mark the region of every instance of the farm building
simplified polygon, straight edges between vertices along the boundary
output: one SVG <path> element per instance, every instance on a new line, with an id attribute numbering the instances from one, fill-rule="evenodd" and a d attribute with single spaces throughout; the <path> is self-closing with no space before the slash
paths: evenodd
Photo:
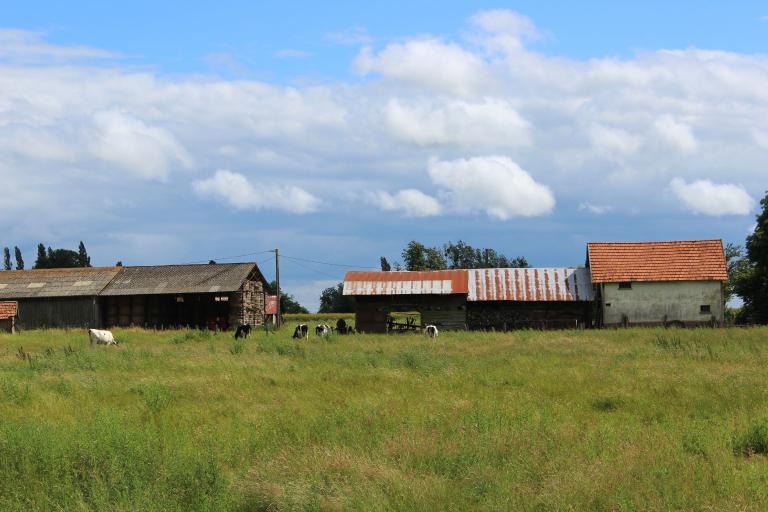
<path id="1" fill-rule="evenodd" d="M 177 326 L 226 329 L 243 323 L 262 324 L 264 316 L 264 298 L 266 282 L 255 263 L 235 263 L 208 265 L 182 265 L 25 270 L 0 272 L 0 300 L 13 300 L 18 302 L 18 324 L 19 328 L 142 326 L 163 328 Z"/>
<path id="2" fill-rule="evenodd" d="M 124 267 L 106 286 L 100 294 L 103 326 L 145 326 L 159 328 L 170 326 L 184 326 L 225 330 L 242 324 L 263 325 L 266 282 L 255 263 L 235 263 L 231 264 L 144 266 Z"/>
<path id="3" fill-rule="evenodd" d="M 0 302 L 0 332 L 14 333 L 16 329 L 17 303 L 10 301 L 5 302 Z"/>
<path id="4" fill-rule="evenodd" d="M 556 328 L 586 326 L 590 325 L 593 295 L 588 270 L 583 268 L 530 268 L 526 269 L 487 269 L 414 272 L 348 272 L 345 277 L 343 294 L 356 297 L 356 327 L 363 332 L 387 332 L 392 312 L 419 311 L 422 325 L 432 324 L 443 330 L 474 329 Z"/>
<path id="5" fill-rule="evenodd" d="M 630 243 L 589 243 L 587 249 L 587 262 L 596 291 L 599 315 L 598 324 L 605 326 L 659 325 L 721 325 L 724 318 L 723 284 L 728 278 L 725 259 L 721 240 L 683 241 Z"/>
<path id="6" fill-rule="evenodd" d="M 100 325 L 101 312 L 97 294 L 119 273 L 119 267 L 90 267 L 84 268 L 22 270 L 0 272 L 0 300 L 12 300 L 18 302 L 18 313 L 17 326 L 21 329 L 52 327 L 91 327 Z"/>

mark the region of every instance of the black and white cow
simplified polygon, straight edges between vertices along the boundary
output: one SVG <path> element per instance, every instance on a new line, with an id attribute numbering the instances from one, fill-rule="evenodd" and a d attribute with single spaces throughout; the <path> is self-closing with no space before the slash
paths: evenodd
<path id="1" fill-rule="evenodd" d="M 308 335 L 309 329 L 307 324 L 300 324 L 298 325 L 297 325 L 293 334 L 293 338 L 296 339 L 303 339 L 301 338 L 307 339 Z"/>
<path id="2" fill-rule="evenodd" d="M 239 326 L 238 326 L 234 336 L 235 339 L 244 338 L 248 338 L 250 334 L 252 329 L 250 324 L 244 324 Z"/>
<path id="3" fill-rule="evenodd" d="M 440 335 L 439 334 L 438 328 L 434 325 L 427 325 L 424 330 L 425 334 L 430 338 L 436 338 Z"/>
<path id="4" fill-rule="evenodd" d="M 331 333 L 331 329 L 328 325 L 324 324 L 319 324 L 318 326 L 317 324 L 315 331 L 316 335 L 320 337 L 324 337 Z"/>

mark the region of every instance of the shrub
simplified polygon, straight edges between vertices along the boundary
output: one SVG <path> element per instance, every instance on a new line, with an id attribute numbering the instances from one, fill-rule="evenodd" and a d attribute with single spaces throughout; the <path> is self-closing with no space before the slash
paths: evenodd
<path id="1" fill-rule="evenodd" d="M 240 340 L 236 341 L 230 346 L 229 350 L 232 355 L 238 355 L 244 352 L 244 343 Z"/>

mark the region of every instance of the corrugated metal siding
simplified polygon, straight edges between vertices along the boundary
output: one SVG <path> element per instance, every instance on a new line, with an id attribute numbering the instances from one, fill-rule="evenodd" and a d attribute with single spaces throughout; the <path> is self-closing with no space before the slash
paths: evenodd
<path id="1" fill-rule="evenodd" d="M 360 296 L 381 295 L 434 295 L 467 294 L 467 273 L 463 270 L 447 270 L 445 271 L 406 272 L 348 272 L 345 276 L 343 291 L 344 295 Z"/>
<path id="2" fill-rule="evenodd" d="M 468 271 L 469 292 L 468 301 L 590 301 L 594 299 L 589 268 L 510 268 L 508 269 L 474 269 Z"/>

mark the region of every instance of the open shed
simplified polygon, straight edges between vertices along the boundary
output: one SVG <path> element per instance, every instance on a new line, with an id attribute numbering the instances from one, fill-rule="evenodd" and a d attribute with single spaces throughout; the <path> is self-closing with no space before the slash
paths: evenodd
<path id="1" fill-rule="evenodd" d="M 160 328 L 174 326 L 184 326 L 225 330 L 242 324 L 263 325 L 266 282 L 255 263 L 233 263 L 229 264 L 144 266 L 124 267 L 100 294 L 102 300 L 103 326 L 143 326 Z"/>

